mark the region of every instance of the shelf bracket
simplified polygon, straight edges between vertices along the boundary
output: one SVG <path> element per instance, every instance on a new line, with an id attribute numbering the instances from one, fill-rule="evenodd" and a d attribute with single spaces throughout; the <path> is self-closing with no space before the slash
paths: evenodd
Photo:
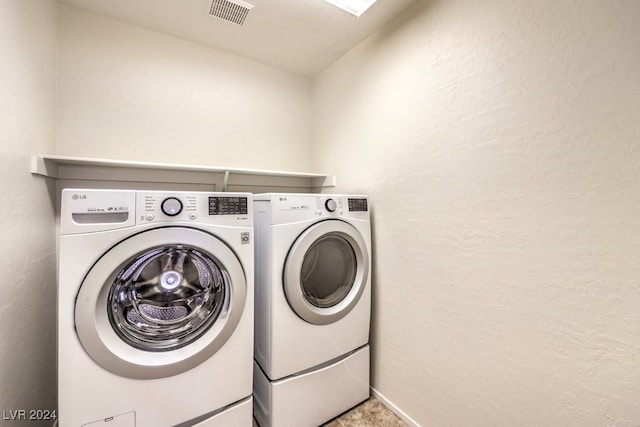
<path id="1" fill-rule="evenodd" d="M 41 156 L 31 156 L 31 173 L 37 175 L 54 178 L 59 178 L 59 168 L 57 163 L 53 161 L 47 159 Z"/>
<path id="2" fill-rule="evenodd" d="M 225 192 L 227 192 L 228 183 L 230 171 L 229 170 L 225 170 L 224 175 L 221 192 L 222 191 Z"/>

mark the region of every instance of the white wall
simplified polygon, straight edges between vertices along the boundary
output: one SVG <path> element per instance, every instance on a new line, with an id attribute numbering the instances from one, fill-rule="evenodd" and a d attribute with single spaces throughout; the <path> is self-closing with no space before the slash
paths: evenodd
<path id="1" fill-rule="evenodd" d="M 57 154 L 75 156 L 266 169 L 308 170 L 310 165 L 310 82 L 307 78 L 265 66 L 230 54 L 65 6 L 60 6 L 59 121 L 57 133 Z"/>
<path id="2" fill-rule="evenodd" d="M 369 193 L 373 209 L 374 251 L 373 387 L 423 426 L 587 426 L 640 425 L 640 2 L 583 0 L 550 1 L 500 0 L 421 0 L 401 20 L 360 45 L 313 80 L 314 167 L 338 175 L 339 191 Z"/>
<path id="3" fill-rule="evenodd" d="M 2 84 L 0 99 L 0 193 L 3 199 L 1 224 L 0 263 L 2 296 L 0 306 L 0 407 L 3 411 L 3 419 L 10 416 L 10 410 L 56 410 L 55 307 L 56 290 L 55 273 L 55 256 L 54 183 L 30 174 L 30 157 L 32 153 L 54 151 L 56 16 L 56 6 L 54 0 L 0 0 L 0 80 Z M 52 421 L 28 424 L 51 426 Z M 23 422 L 3 422 L 18 425 Z"/>

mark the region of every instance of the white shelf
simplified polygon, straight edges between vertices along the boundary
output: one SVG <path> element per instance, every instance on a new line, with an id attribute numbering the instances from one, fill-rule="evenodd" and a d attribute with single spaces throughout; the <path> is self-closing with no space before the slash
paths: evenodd
<path id="1" fill-rule="evenodd" d="M 298 172 L 234 168 L 214 166 L 175 164 L 62 156 L 56 155 L 36 155 L 32 157 L 31 173 L 62 180 L 138 182 L 193 184 L 212 184 L 222 191 L 226 191 L 229 187 L 242 188 L 255 187 L 308 189 L 309 190 L 335 186 L 335 175 Z"/>

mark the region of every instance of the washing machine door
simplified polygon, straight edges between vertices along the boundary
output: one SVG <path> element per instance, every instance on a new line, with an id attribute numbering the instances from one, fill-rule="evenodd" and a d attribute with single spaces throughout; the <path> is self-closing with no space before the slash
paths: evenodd
<path id="1" fill-rule="evenodd" d="M 145 231 L 125 239 L 108 250 L 91 268 L 80 287 L 75 306 L 75 322 L 78 336 L 85 350 L 100 366 L 120 376 L 146 379 L 167 377 L 187 371 L 208 359 L 222 347 L 235 330 L 243 312 L 247 290 L 247 283 L 241 263 L 232 250 L 220 239 L 202 230 L 185 227 L 166 227 Z"/>
<path id="2" fill-rule="evenodd" d="M 292 246 L 287 257 L 284 270 L 284 288 L 286 297 L 290 306 L 298 316 L 312 324 L 324 325 L 338 321 L 348 314 L 358 302 L 366 286 L 369 276 L 369 258 L 367 248 L 363 237 L 355 227 L 341 220 L 327 220 L 315 224 L 304 231 L 296 240 Z"/>

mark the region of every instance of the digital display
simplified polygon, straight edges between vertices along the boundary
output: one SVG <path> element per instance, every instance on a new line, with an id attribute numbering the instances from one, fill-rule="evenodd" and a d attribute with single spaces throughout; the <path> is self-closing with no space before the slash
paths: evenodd
<path id="1" fill-rule="evenodd" d="M 364 212 L 368 211 L 368 206 L 367 199 L 365 198 L 349 198 L 348 201 L 348 208 L 350 212 L 355 212 L 359 211 Z"/>
<path id="2" fill-rule="evenodd" d="M 231 215 L 248 214 L 248 202 L 246 197 L 209 197 L 209 215 Z"/>

